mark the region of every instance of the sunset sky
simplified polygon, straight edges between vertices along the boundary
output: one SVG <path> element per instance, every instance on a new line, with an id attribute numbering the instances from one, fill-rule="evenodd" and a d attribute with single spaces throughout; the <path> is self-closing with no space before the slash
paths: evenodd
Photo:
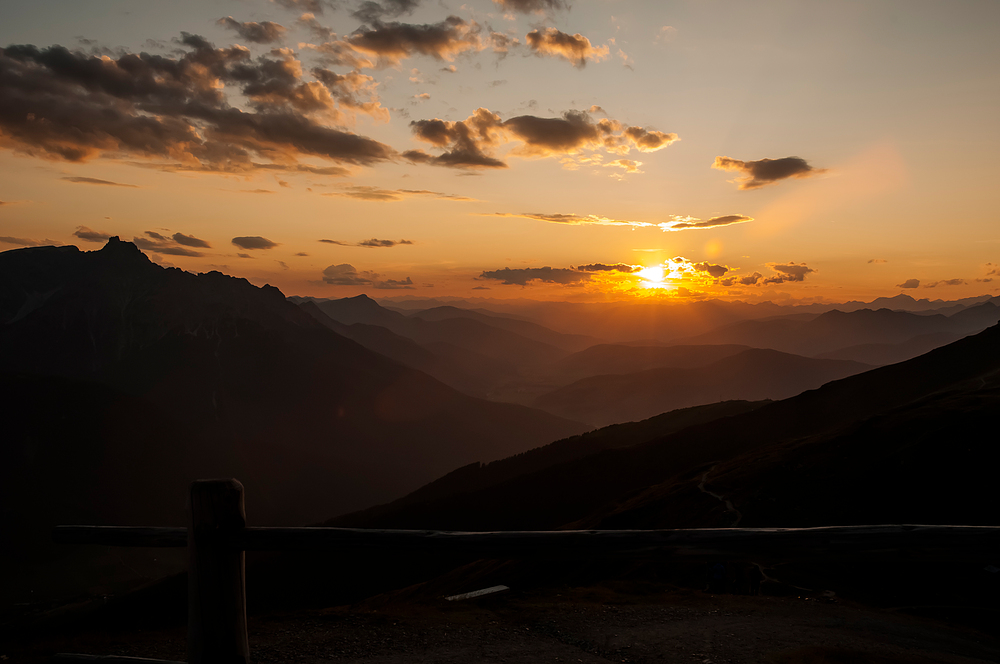
<path id="1" fill-rule="evenodd" d="M 916 298 L 949 299 L 1000 292 L 1000 195 L 996 163 L 1000 148 L 1000 4 L 994 0 L 874 2 L 555 0 L 178 0 L 171 2 L 0 0 L 0 250 L 55 242 L 97 250 L 109 234 L 136 241 L 155 262 L 195 272 L 214 270 L 277 286 L 288 295 L 442 296 L 592 300 L 642 297 L 838 301 L 908 293 Z"/>

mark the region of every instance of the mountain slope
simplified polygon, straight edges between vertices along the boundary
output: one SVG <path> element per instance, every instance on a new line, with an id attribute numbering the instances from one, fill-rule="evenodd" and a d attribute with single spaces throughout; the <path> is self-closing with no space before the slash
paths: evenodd
<path id="1" fill-rule="evenodd" d="M 600 426 L 619 422 L 641 420 L 666 411 L 720 401 L 739 399 L 745 400 L 782 399 L 819 386 L 826 382 L 861 372 L 872 367 L 855 362 L 806 358 L 766 349 L 747 349 L 709 364 L 692 368 L 658 368 L 634 373 L 591 376 L 539 397 L 533 405 L 543 410 Z M 691 352 L 692 359 L 709 354 Z"/>

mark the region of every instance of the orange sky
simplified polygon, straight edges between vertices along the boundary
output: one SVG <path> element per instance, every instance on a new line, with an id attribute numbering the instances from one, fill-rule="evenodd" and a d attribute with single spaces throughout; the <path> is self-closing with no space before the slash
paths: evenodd
<path id="1" fill-rule="evenodd" d="M 936 2 L 685 2 L 490 0 L 463 3 L 394 0 L 332 4 L 317 0 L 226 0 L 161 4 L 103 0 L 89 3 L 36 2 L 5 11 L 0 42 L 0 250 L 51 242 L 96 249 L 108 234 L 136 240 L 154 261 L 196 272 L 216 269 L 294 294 L 319 296 L 516 297 L 569 300 L 647 297 L 845 301 L 907 292 L 917 298 L 950 299 L 997 292 L 1000 282 L 999 188 L 992 183 L 992 158 L 1000 146 L 1000 45 L 994 36 L 1000 5 L 989 0 L 952 6 Z"/>

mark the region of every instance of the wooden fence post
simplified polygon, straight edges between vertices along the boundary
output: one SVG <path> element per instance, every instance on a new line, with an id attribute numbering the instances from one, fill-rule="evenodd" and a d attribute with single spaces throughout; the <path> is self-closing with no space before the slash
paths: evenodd
<path id="1" fill-rule="evenodd" d="M 244 492 L 242 484 L 234 479 L 221 480 L 199 480 L 192 483 L 190 494 L 190 518 L 188 536 L 189 562 L 188 614 L 188 664 L 250 664 L 246 620 L 245 577 L 245 553 L 225 540 L 245 528 Z"/>

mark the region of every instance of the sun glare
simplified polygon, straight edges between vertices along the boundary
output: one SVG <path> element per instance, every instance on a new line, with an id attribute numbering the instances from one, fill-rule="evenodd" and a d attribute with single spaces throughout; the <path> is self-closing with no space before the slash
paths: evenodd
<path id="1" fill-rule="evenodd" d="M 636 273 L 643 281 L 640 285 L 645 288 L 662 288 L 665 286 L 664 281 L 665 274 L 664 269 L 661 265 L 657 265 L 643 268 Z"/>

